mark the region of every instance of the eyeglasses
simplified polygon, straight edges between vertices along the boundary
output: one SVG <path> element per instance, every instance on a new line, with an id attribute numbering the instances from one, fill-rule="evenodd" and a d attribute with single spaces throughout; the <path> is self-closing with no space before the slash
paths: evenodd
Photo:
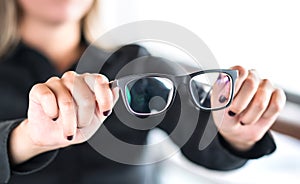
<path id="1" fill-rule="evenodd" d="M 159 114 L 167 110 L 175 97 L 176 91 L 181 84 L 185 85 L 188 89 L 191 98 L 195 106 L 204 110 L 219 110 L 229 106 L 233 98 L 235 80 L 236 80 L 238 74 L 236 70 L 213 69 L 215 70 L 207 70 L 195 72 L 187 75 L 175 76 L 174 75 L 150 73 L 146 74 L 132 75 L 126 76 L 115 80 L 111 82 L 111 88 L 119 87 L 121 92 L 121 96 L 128 111 L 133 114 L 139 116 L 146 116 Z"/>

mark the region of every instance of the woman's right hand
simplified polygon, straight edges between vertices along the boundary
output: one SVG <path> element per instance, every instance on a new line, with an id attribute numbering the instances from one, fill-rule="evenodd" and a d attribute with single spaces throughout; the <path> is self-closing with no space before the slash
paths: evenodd
<path id="1" fill-rule="evenodd" d="M 109 82 L 107 78 L 100 74 L 84 74 L 80 75 L 73 72 L 66 72 L 61 78 L 55 77 L 50 78 L 47 82 L 34 85 L 31 90 L 29 96 L 28 118 L 17 127 L 13 131 L 10 138 L 10 156 L 13 164 L 19 164 L 41 153 L 52 150 L 87 141 L 98 129 L 103 122 L 111 112 L 114 104 L 118 98 L 118 89 L 112 91 L 109 86 Z"/>

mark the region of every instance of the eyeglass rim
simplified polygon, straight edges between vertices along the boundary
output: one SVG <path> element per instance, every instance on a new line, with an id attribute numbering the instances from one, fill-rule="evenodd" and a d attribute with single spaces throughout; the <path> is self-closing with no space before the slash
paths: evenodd
<path id="1" fill-rule="evenodd" d="M 109 82 L 110 88 L 113 89 L 118 87 L 120 89 L 123 102 L 124 102 L 126 108 L 131 114 L 139 116 L 148 116 L 157 115 L 167 111 L 170 107 L 174 100 L 176 94 L 175 92 L 177 89 L 176 82 L 176 78 L 188 77 L 189 79 L 188 85 L 189 90 L 188 90 L 193 100 L 192 100 L 195 106 L 203 110 L 210 111 L 214 111 L 223 109 L 229 107 L 232 102 L 234 94 L 234 89 L 236 79 L 238 76 L 238 72 L 237 70 L 227 69 L 210 69 L 208 70 L 203 70 L 194 72 L 189 74 L 183 75 L 161 74 L 163 73 L 152 73 L 134 74 L 122 77 Z M 172 97 L 171 101 L 167 104 L 165 108 L 157 113 L 138 113 L 131 109 L 125 94 L 125 88 L 127 84 L 133 80 L 139 79 L 145 77 L 163 77 L 170 80 L 172 82 L 173 86 Z M 201 74 L 209 73 L 213 73 L 214 72 L 224 73 L 228 75 L 232 81 L 231 93 L 230 98 L 228 102 L 225 106 L 214 108 L 206 108 L 199 105 L 195 102 L 191 92 L 190 82 L 193 77 L 198 75 Z"/>
<path id="2" fill-rule="evenodd" d="M 131 108 L 125 92 L 127 84 L 136 79 L 133 79 L 131 80 L 126 83 L 125 88 L 124 87 L 122 92 L 121 90 L 122 96 L 123 102 L 124 102 L 126 107 L 128 111 L 135 115 L 140 116 L 144 116 L 157 115 L 167 111 L 167 110 L 171 105 L 173 102 L 174 98 L 176 94 L 175 92 L 176 90 L 176 86 L 174 85 L 174 81 L 173 81 L 170 79 L 163 76 L 146 76 L 149 77 L 158 77 L 169 80 L 170 81 L 172 85 L 172 89 L 171 93 L 172 93 L 170 98 L 172 99 L 170 100 L 168 100 L 165 107 L 161 110 L 155 113 L 144 113 L 136 112 Z M 136 78 L 139 79 L 144 78 L 142 77 L 140 78 Z M 125 99 L 127 100 L 124 100 Z"/>
<path id="3" fill-rule="evenodd" d="M 204 72 L 201 71 L 193 73 L 190 75 L 191 77 L 189 81 L 189 92 L 192 98 L 193 98 L 193 102 L 195 106 L 203 110 L 208 111 L 215 111 L 219 110 L 224 109 L 231 105 L 234 96 L 235 84 L 236 79 L 238 76 L 238 72 L 237 70 L 223 69 L 214 69 L 210 70 L 207 70 Z M 226 105 L 220 107 L 210 108 L 209 108 L 202 106 L 196 102 L 194 95 L 192 92 L 191 84 L 192 80 L 193 77 L 198 75 L 200 74 L 209 73 L 213 73 L 216 72 L 223 73 L 227 74 L 227 75 L 232 82 L 232 83 L 230 91 L 230 97 Z"/>

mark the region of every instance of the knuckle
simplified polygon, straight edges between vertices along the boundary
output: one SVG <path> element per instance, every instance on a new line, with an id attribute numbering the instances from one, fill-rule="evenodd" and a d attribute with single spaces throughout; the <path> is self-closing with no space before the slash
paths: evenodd
<path id="1" fill-rule="evenodd" d="M 244 82 L 250 90 L 252 90 L 256 88 L 258 83 L 257 84 L 257 80 L 253 77 L 248 77 L 244 80 L 246 81 Z"/>
<path id="2" fill-rule="evenodd" d="M 265 101 L 262 97 L 261 99 L 253 101 L 254 102 L 253 105 L 254 103 L 254 108 L 258 110 L 259 111 L 264 111 L 262 110 L 266 109 L 266 108 L 268 104 L 266 99 Z"/>
<path id="3" fill-rule="evenodd" d="M 59 81 L 61 79 L 59 77 L 55 76 L 50 78 L 46 81 L 46 83 L 50 83 Z"/>
<path id="4" fill-rule="evenodd" d="M 231 69 L 238 70 L 238 73 L 239 77 L 244 78 L 248 75 L 248 71 L 243 67 L 239 65 L 235 65 L 237 66 L 231 67 L 233 68 Z"/>
<path id="5" fill-rule="evenodd" d="M 264 80 L 261 80 L 258 90 L 263 91 L 261 92 L 266 92 L 267 90 L 270 91 L 270 90 L 274 91 L 274 89 L 273 85 L 270 80 L 266 79 L 262 79 Z"/>
<path id="6" fill-rule="evenodd" d="M 248 74 L 250 75 L 248 76 L 252 76 L 258 79 L 259 77 L 258 71 L 255 69 L 250 69 Z"/>
<path id="7" fill-rule="evenodd" d="M 73 101 L 74 100 L 68 99 L 65 100 L 60 103 L 60 109 L 61 107 L 64 111 L 69 112 L 74 110 L 75 109 L 75 105 Z"/>
<path id="8" fill-rule="evenodd" d="M 40 93 L 42 100 L 47 102 L 51 100 L 55 99 L 55 95 L 50 91 L 43 91 L 42 93 L 41 91 L 41 95 Z"/>
<path id="9" fill-rule="evenodd" d="M 286 99 L 286 97 L 284 91 L 281 89 L 276 89 L 273 94 L 275 97 L 274 99 L 270 105 L 270 109 L 274 112 L 278 112 L 282 110 L 285 105 Z"/>
<path id="10" fill-rule="evenodd" d="M 282 105 L 277 101 L 274 102 L 270 104 L 270 108 L 272 112 L 277 113 L 281 111 L 282 107 Z"/>
<path id="11" fill-rule="evenodd" d="M 249 69 L 248 76 L 250 77 L 254 77 L 252 78 L 258 79 L 259 77 L 257 70 L 253 69 L 251 69 L 250 71 Z"/>
<path id="12" fill-rule="evenodd" d="M 257 70 L 255 69 L 251 69 L 248 71 L 255 73 L 257 73 Z"/>
<path id="13" fill-rule="evenodd" d="M 84 100 L 82 100 L 81 104 L 83 108 L 93 108 L 95 105 L 95 99 L 91 97 L 88 97 L 84 98 Z"/>
<path id="14" fill-rule="evenodd" d="M 252 103 L 254 107 L 255 108 L 260 111 L 261 111 L 267 108 L 268 104 L 269 104 L 269 100 L 265 91 L 263 90 L 259 90 L 259 91 L 256 95 L 253 101 L 252 102 Z"/>
<path id="15" fill-rule="evenodd" d="M 108 83 L 109 81 L 107 77 L 101 74 L 97 74 L 99 75 L 96 75 L 96 81 L 99 83 Z"/>
<path id="16" fill-rule="evenodd" d="M 73 71 L 69 71 L 65 73 L 64 74 L 62 77 L 63 81 L 67 83 L 68 84 L 74 84 L 75 78 L 77 74 Z"/>
<path id="17" fill-rule="evenodd" d="M 49 90 L 45 84 L 41 83 L 34 85 L 30 91 L 29 93 L 29 97 L 32 98 L 37 98 L 36 100 L 44 101 L 49 102 L 51 100 L 55 99 L 55 95 L 53 94 L 51 90 Z"/>
<path id="18" fill-rule="evenodd" d="M 237 70 L 242 73 L 246 73 L 247 71 L 245 68 L 240 65 L 237 65 L 232 68 L 233 69 Z"/>
<path id="19" fill-rule="evenodd" d="M 283 89 L 277 88 L 276 90 L 275 88 L 275 93 L 279 95 L 277 95 L 278 97 L 278 98 L 282 100 L 282 104 L 284 105 L 286 101 L 286 95 Z"/>
<path id="20" fill-rule="evenodd" d="M 30 93 L 34 93 L 40 91 L 40 89 L 44 87 L 44 84 L 40 83 L 36 84 L 31 88 L 31 89 Z"/>
<path id="21" fill-rule="evenodd" d="M 62 77 L 63 78 L 73 78 L 77 75 L 76 72 L 72 71 L 68 71 L 64 73 Z"/>
<path id="22" fill-rule="evenodd" d="M 81 75 L 83 76 L 91 76 L 92 74 L 88 72 L 86 72 Z"/>
<path id="23" fill-rule="evenodd" d="M 261 86 L 272 87 L 273 86 L 272 82 L 268 79 L 262 79 L 261 84 L 263 85 Z"/>

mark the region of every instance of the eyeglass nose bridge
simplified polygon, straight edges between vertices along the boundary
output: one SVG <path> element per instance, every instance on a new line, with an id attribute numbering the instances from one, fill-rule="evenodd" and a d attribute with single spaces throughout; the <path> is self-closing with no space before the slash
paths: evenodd
<path id="1" fill-rule="evenodd" d="M 189 106 L 196 108 L 198 110 L 200 109 L 196 103 L 194 101 L 189 88 L 188 77 L 184 76 L 185 77 L 176 78 L 179 79 L 176 83 L 176 88 L 175 86 L 176 91 L 174 93 L 172 101 L 169 108 L 172 106 L 176 98 L 179 96 L 181 102 L 188 103 L 187 105 L 191 105 Z"/>
<path id="2" fill-rule="evenodd" d="M 194 107 L 195 109 L 200 110 L 205 110 L 209 111 L 209 109 L 202 107 L 198 104 L 197 103 L 194 98 L 192 94 L 192 90 L 190 86 L 190 82 L 192 78 L 190 75 L 186 75 L 182 76 L 175 76 L 173 80 L 174 85 L 176 89 L 174 96 L 175 99 L 176 95 L 180 94 L 180 98 L 184 98 L 184 100 L 183 101 L 188 103 L 190 105 Z"/>

